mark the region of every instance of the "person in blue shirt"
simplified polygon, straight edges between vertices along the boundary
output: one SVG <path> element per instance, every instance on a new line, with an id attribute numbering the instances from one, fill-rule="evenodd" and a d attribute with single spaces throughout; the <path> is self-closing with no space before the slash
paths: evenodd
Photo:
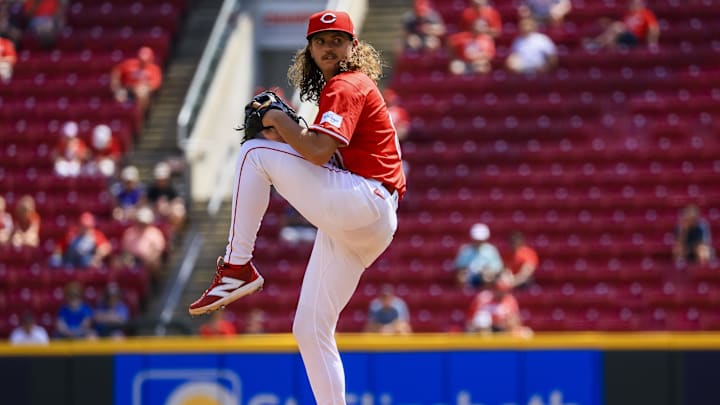
<path id="1" fill-rule="evenodd" d="M 93 326 L 93 312 L 90 306 L 83 301 L 82 287 L 77 283 L 73 282 L 66 286 L 65 293 L 65 303 L 59 310 L 56 322 L 56 330 L 55 337 L 62 339 L 85 339 L 97 337 Z"/>
<path id="2" fill-rule="evenodd" d="M 503 260 L 498 250 L 493 244 L 489 242 L 490 234 L 489 228 L 486 224 L 480 223 L 476 223 L 471 227 L 470 236 L 474 242 L 462 246 L 458 252 L 454 262 L 454 266 L 457 272 L 457 277 L 458 281 L 462 286 L 479 287 L 489 281 L 494 279 L 504 268 Z"/>
<path id="3" fill-rule="evenodd" d="M 121 172 L 120 177 L 120 181 L 111 186 L 111 191 L 115 199 L 116 206 L 113 212 L 113 216 L 116 220 L 125 221 L 130 220 L 134 215 L 135 211 L 139 205 L 145 203 L 146 197 L 146 190 L 145 185 L 141 182 L 138 169 L 134 166 L 126 166 Z"/>
<path id="4" fill-rule="evenodd" d="M 126 330 L 130 317 L 130 311 L 127 305 L 123 302 L 122 295 L 122 291 L 116 283 L 110 283 L 107 287 L 102 301 L 94 311 L 94 319 L 97 332 L 101 337 L 112 337 L 119 338 L 126 336 Z"/>

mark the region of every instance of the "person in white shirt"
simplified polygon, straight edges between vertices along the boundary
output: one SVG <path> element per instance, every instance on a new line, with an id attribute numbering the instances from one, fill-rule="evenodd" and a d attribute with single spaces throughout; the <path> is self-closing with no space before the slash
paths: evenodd
<path id="1" fill-rule="evenodd" d="M 49 343 L 49 338 L 45 329 L 41 326 L 36 324 L 33 314 L 29 312 L 23 313 L 22 324 L 13 330 L 10 336 L 10 343 L 16 345 L 28 345 L 32 344 L 39 345 L 45 345 Z"/>
<path id="2" fill-rule="evenodd" d="M 514 41 L 512 45 L 511 52 L 506 61 L 506 65 L 509 70 L 518 73 L 525 73 L 544 72 L 553 69 L 557 64 L 557 49 L 554 43 L 548 36 L 537 31 L 537 23 L 531 19 L 527 18 L 520 21 L 519 28 L 520 35 Z"/>

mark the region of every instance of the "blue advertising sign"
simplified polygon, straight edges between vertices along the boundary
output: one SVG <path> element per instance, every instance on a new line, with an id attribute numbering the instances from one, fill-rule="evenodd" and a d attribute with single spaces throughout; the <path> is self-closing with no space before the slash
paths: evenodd
<path id="1" fill-rule="evenodd" d="M 530 351 L 521 353 L 525 363 L 521 367 L 524 373 L 522 392 L 523 405 L 601 405 L 603 383 L 602 378 L 602 353 L 595 351 L 581 351 L 560 350 L 556 351 Z"/>
<path id="2" fill-rule="evenodd" d="M 347 405 L 602 405 L 602 357 L 599 351 L 504 351 L 495 351 L 342 353 L 347 380 Z M 286 405 L 313 404 L 314 400 L 299 354 L 273 353 L 233 354 L 179 354 L 117 355 L 115 359 L 115 405 L 189 405 L 193 404 L 216 405 Z"/>

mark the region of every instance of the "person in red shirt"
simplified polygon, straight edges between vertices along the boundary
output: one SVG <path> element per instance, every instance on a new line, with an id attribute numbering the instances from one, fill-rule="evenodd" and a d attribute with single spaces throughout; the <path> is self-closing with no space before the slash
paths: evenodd
<path id="1" fill-rule="evenodd" d="M 643 43 L 655 48 L 658 44 L 660 33 L 659 25 L 656 17 L 654 13 L 646 7 L 644 0 L 629 0 L 628 4 L 628 8 L 622 20 L 611 23 L 600 35 L 588 43 L 591 46 L 604 48 L 627 47 L 635 47 Z"/>
<path id="2" fill-rule="evenodd" d="M 136 58 L 129 58 L 114 66 L 111 72 L 110 79 L 110 87 L 117 101 L 123 103 L 131 100 L 135 100 L 138 111 L 141 115 L 145 113 L 149 105 L 152 94 L 159 89 L 162 83 L 162 70 L 155 62 L 154 51 L 148 47 L 140 47 Z"/>
<path id="3" fill-rule="evenodd" d="M 54 164 L 55 173 L 59 176 L 64 177 L 75 177 L 80 175 L 82 167 L 87 161 L 90 156 L 90 150 L 84 141 L 78 137 L 78 126 L 76 122 L 72 121 L 68 121 L 62 126 L 61 137 L 57 142 L 51 154 Z"/>
<path id="4" fill-rule="evenodd" d="M 483 333 L 502 332 L 520 336 L 530 336 L 533 332 L 528 328 L 522 325 L 518 302 L 511 292 L 511 277 L 508 272 L 503 272 L 476 295 L 467 311 L 466 318 L 466 330 L 471 333 Z"/>
<path id="5" fill-rule="evenodd" d="M 200 336 L 206 337 L 223 336 L 233 336 L 237 334 L 236 326 L 230 321 L 226 319 L 223 311 L 220 310 L 213 313 L 208 321 L 200 326 L 199 331 Z"/>
<path id="6" fill-rule="evenodd" d="M 472 31 L 476 20 L 479 19 L 483 19 L 487 23 L 488 29 L 488 34 L 495 38 L 501 34 L 502 30 L 502 21 L 501 16 L 497 10 L 492 6 L 488 0 L 472 0 L 470 5 L 463 10 L 460 19 L 460 31 Z"/>
<path id="7" fill-rule="evenodd" d="M 122 148 L 118 139 L 113 136 L 111 128 L 104 124 L 99 124 L 93 128 L 92 137 L 92 141 L 90 147 L 92 156 L 85 169 L 89 175 L 101 174 L 107 177 L 112 177 L 115 173 L 118 165 L 122 157 Z"/>
<path id="8" fill-rule="evenodd" d="M 470 31 L 465 31 L 454 34 L 448 38 L 448 51 L 451 56 L 449 67 L 450 72 L 456 75 L 476 73 L 482 74 L 487 73 L 491 70 L 491 61 L 495 54 L 495 45 L 494 40 L 490 34 L 487 22 L 483 19 L 476 19 L 473 24 L 473 29 Z"/>
<path id="9" fill-rule="evenodd" d="M 260 114 L 266 139 L 249 139 L 242 144 L 237 161 L 230 228 L 225 256 L 218 257 L 214 281 L 201 297 L 190 305 L 189 312 L 196 316 L 217 309 L 261 288 L 264 280 L 251 261 L 257 233 L 269 203 L 271 186 L 318 230 L 304 278 L 293 326 L 293 333 L 298 344 L 316 401 L 321 404 L 345 404 L 345 376 L 334 336 L 340 313 L 352 296 L 363 273 L 391 243 L 397 228 L 397 205 L 406 191 L 399 141 L 377 83 L 381 75 L 382 65 L 378 52 L 370 45 L 357 39 L 351 17 L 346 12 L 326 10 L 310 15 L 305 47 L 297 52 L 288 73 L 290 81 L 300 91 L 300 100 L 318 103 L 318 111 L 313 124 L 305 128 L 281 111 L 252 102 L 248 105 Z"/>
<path id="10" fill-rule="evenodd" d="M 65 8 L 65 2 L 60 0 L 25 0 L 23 7 L 24 14 L 29 22 L 28 27 L 35 35 L 44 47 L 48 48 L 53 46 L 56 33 L 62 28 L 64 22 Z"/>
<path id="11" fill-rule="evenodd" d="M 511 286 L 515 288 L 528 286 L 532 281 L 532 276 L 537 268 L 539 260 L 536 251 L 527 245 L 522 234 L 518 232 L 514 232 L 511 236 L 510 241 L 512 252 L 510 259 L 504 262 L 508 265 L 507 269 L 512 276 Z"/>
<path id="12" fill-rule="evenodd" d="M 57 246 L 51 259 L 51 264 L 82 268 L 93 267 L 100 267 L 105 259 L 112 252 L 112 247 L 105 234 L 96 228 L 96 221 L 94 215 L 89 212 L 83 212 L 78 219 L 78 225 L 72 227 L 68 230 L 62 243 Z"/>
<path id="13" fill-rule="evenodd" d="M 12 41 L 6 38 L 0 37 L 0 81 L 5 83 L 9 82 L 12 77 L 14 67 L 17 61 L 17 55 L 15 47 Z"/>

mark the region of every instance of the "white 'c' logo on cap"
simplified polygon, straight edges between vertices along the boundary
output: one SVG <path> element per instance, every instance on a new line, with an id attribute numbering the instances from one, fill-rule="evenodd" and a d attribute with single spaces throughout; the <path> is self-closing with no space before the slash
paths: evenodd
<path id="1" fill-rule="evenodd" d="M 320 21 L 324 23 L 329 24 L 335 22 L 337 18 L 335 14 L 331 13 L 325 13 L 320 17 Z"/>

